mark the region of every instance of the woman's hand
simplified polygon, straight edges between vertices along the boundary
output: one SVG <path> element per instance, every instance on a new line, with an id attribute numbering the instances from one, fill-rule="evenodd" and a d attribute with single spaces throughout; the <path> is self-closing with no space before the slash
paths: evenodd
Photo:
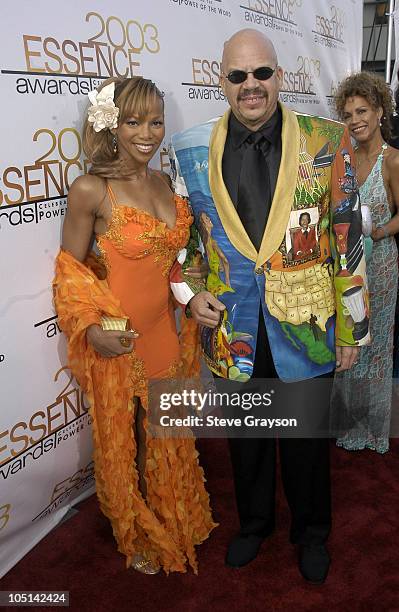
<path id="1" fill-rule="evenodd" d="M 114 357 L 132 352 L 134 345 L 134 339 L 140 336 L 136 331 L 117 331 L 103 330 L 100 325 L 93 324 L 88 327 L 86 331 L 86 335 L 88 342 L 93 346 L 94 350 L 104 357 Z"/>
<path id="2" fill-rule="evenodd" d="M 353 365 L 357 364 L 359 356 L 359 347 L 351 346 L 347 346 L 343 347 L 339 346 L 336 346 L 336 367 L 335 371 L 339 372 L 350 369 Z"/>
<path id="3" fill-rule="evenodd" d="M 207 263 L 208 262 L 203 261 L 200 265 L 187 267 L 184 271 L 183 274 L 197 279 L 206 279 L 209 273 L 209 267 Z"/>
<path id="4" fill-rule="evenodd" d="M 389 235 L 384 228 L 386 226 L 378 226 L 378 228 L 374 222 L 372 226 L 371 237 L 373 241 L 379 241 L 389 236 Z"/>

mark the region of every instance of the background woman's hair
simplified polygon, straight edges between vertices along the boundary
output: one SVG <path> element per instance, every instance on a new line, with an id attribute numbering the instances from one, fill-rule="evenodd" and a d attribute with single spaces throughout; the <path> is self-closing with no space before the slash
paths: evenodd
<path id="1" fill-rule="evenodd" d="M 204 211 L 200 215 L 197 229 L 203 244 L 205 246 L 211 236 L 205 224 L 207 222 L 204 222 L 204 218 L 206 218 L 210 220 L 208 216 Z"/>
<path id="2" fill-rule="evenodd" d="M 156 98 L 163 100 L 163 94 L 152 81 L 141 77 L 124 78 L 112 77 L 102 83 L 98 91 L 113 82 L 115 83 L 114 103 L 119 108 L 118 125 L 122 124 L 127 118 L 134 116 L 140 120 L 148 114 Z M 83 127 L 82 139 L 83 149 L 91 165 L 89 173 L 106 178 L 124 178 L 130 173 L 115 153 L 113 147 L 113 135 L 108 128 L 95 133 L 92 124 L 88 122 L 87 111 Z"/>
<path id="3" fill-rule="evenodd" d="M 361 72 L 349 76 L 339 84 L 335 98 L 335 106 L 339 117 L 342 121 L 344 117 L 344 108 L 348 98 L 355 96 L 364 97 L 375 111 L 380 107 L 383 109 L 383 115 L 381 119 L 381 132 L 384 140 L 389 140 L 391 135 L 391 118 L 393 111 L 393 105 L 391 92 L 389 86 L 378 75 L 367 72 Z"/>
<path id="4" fill-rule="evenodd" d="M 399 113 L 399 70 L 398 68 L 397 75 L 397 80 L 398 78 L 397 85 L 395 91 L 394 97 L 395 101 L 395 110 L 398 115 Z"/>

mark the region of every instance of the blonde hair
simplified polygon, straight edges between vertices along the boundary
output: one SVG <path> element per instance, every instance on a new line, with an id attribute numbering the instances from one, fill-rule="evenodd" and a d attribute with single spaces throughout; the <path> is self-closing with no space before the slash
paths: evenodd
<path id="1" fill-rule="evenodd" d="M 102 83 L 98 91 L 113 82 L 115 83 L 114 104 L 119 108 L 118 125 L 122 124 L 128 117 L 136 116 L 139 120 L 146 116 L 157 98 L 163 100 L 163 94 L 151 80 L 140 77 L 125 78 L 111 77 Z M 86 115 L 83 127 L 82 138 L 83 149 L 91 165 L 89 173 L 106 178 L 122 178 L 128 175 L 128 171 L 124 169 L 123 163 L 114 152 L 113 143 L 113 135 L 108 128 L 99 132 L 95 132 Z"/>

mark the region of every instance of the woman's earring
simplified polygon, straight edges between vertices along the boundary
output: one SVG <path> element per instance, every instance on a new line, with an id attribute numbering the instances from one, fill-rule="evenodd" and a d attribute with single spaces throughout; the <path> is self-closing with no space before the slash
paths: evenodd
<path id="1" fill-rule="evenodd" d="M 116 155 L 118 151 L 118 146 L 117 137 L 114 135 L 112 139 L 112 145 L 114 154 Z"/>

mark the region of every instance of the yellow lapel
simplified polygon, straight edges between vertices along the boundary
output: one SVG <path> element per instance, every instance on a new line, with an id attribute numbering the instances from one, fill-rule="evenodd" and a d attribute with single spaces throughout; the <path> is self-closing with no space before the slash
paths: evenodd
<path id="1" fill-rule="evenodd" d="M 226 140 L 230 110 L 228 110 L 219 120 L 215 125 L 211 134 L 209 156 L 209 167 L 208 171 L 210 188 L 215 204 L 218 213 L 225 231 L 230 241 L 237 250 L 249 259 L 255 262 L 257 255 L 256 249 L 247 235 L 225 185 L 222 176 L 222 159 Z"/>
<path id="2" fill-rule="evenodd" d="M 298 123 L 294 113 L 281 104 L 283 117 L 282 134 L 282 154 L 278 178 L 269 216 L 259 254 L 246 233 L 223 180 L 222 173 L 222 160 L 227 133 L 230 110 L 228 110 L 214 126 L 210 140 L 209 161 L 209 177 L 210 189 L 222 224 L 231 243 L 240 253 L 260 266 L 279 248 L 285 233 L 294 196 L 299 164 L 299 152 L 300 136 Z"/>

